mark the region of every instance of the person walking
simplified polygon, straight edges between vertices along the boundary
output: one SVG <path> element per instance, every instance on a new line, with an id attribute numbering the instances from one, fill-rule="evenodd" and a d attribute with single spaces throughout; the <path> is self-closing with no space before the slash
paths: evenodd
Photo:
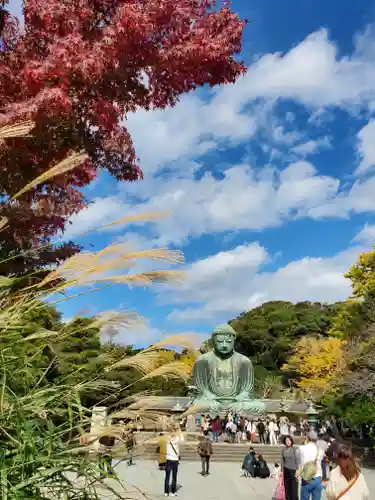
<path id="1" fill-rule="evenodd" d="M 321 500 L 323 486 L 322 481 L 322 469 L 321 465 L 324 454 L 323 450 L 320 449 L 317 444 L 318 437 L 315 431 L 309 431 L 307 434 L 307 444 L 301 446 L 299 450 L 300 451 L 299 468 L 296 475 L 302 477 L 301 496 L 301 500 Z"/>
<path id="2" fill-rule="evenodd" d="M 292 436 L 285 436 L 283 440 L 284 448 L 283 446 L 281 457 L 281 462 L 283 473 L 283 477 L 285 492 L 285 500 L 298 500 L 298 480 L 296 476 L 296 473 L 298 469 L 299 460 L 298 451 L 296 450 Z"/>
<path id="3" fill-rule="evenodd" d="M 204 435 L 206 427 L 205 416 L 203 415 L 201 415 L 201 419 L 200 419 L 202 435 Z"/>
<path id="4" fill-rule="evenodd" d="M 290 430 L 289 432 L 290 427 L 288 418 L 286 417 L 281 417 L 280 420 L 280 436 L 283 438 L 290 435 Z"/>
<path id="5" fill-rule="evenodd" d="M 251 439 L 252 443 L 255 443 L 256 439 L 257 424 L 256 421 L 252 421 L 251 424 Z"/>
<path id="6" fill-rule="evenodd" d="M 133 465 L 133 459 L 134 449 L 136 444 L 135 433 L 135 429 L 131 429 L 128 436 L 127 437 L 126 442 L 126 446 L 128 454 L 128 459 L 127 463 L 129 467 Z"/>
<path id="7" fill-rule="evenodd" d="M 212 456 L 213 452 L 213 447 L 211 442 L 206 436 L 205 438 L 201 438 L 199 443 L 198 444 L 197 452 L 199 455 L 201 459 L 201 465 L 202 467 L 201 472 L 202 476 L 206 476 L 210 474 L 209 470 L 210 468 L 210 457 Z"/>
<path id="8" fill-rule="evenodd" d="M 210 425 L 210 421 L 209 416 L 206 416 L 204 420 L 203 426 L 202 428 L 202 432 L 205 437 L 207 437 L 209 432 Z"/>
<path id="9" fill-rule="evenodd" d="M 271 420 L 269 424 L 268 431 L 269 429 L 269 437 L 270 445 L 276 445 L 278 444 L 276 434 L 276 427 L 277 425 L 275 421 L 273 420 Z"/>
<path id="10" fill-rule="evenodd" d="M 246 433 L 247 441 L 250 442 L 251 442 L 252 438 L 251 437 L 251 433 L 252 423 L 249 419 L 246 424 Z"/>
<path id="11" fill-rule="evenodd" d="M 221 421 L 219 416 L 215 416 L 217 417 L 213 420 L 212 425 L 213 438 L 214 442 L 218 443 L 219 442 L 219 438 L 221 431 Z"/>
<path id="12" fill-rule="evenodd" d="M 318 447 L 324 452 L 324 455 L 322 461 L 322 480 L 324 484 L 327 481 L 328 477 L 327 469 L 328 459 L 326 455 L 326 451 L 327 451 L 329 445 L 328 443 L 328 439 L 325 439 L 325 435 L 319 435 L 317 443 Z"/>
<path id="13" fill-rule="evenodd" d="M 295 424 L 292 422 L 290 425 L 290 436 L 294 437 L 295 434 L 297 429 Z"/>
<path id="14" fill-rule="evenodd" d="M 170 435 L 167 441 L 166 446 L 166 458 L 165 473 L 164 492 L 165 496 L 176 496 L 177 490 L 177 481 L 179 462 L 180 456 L 179 445 L 184 439 L 182 434 L 175 428 Z M 170 479 L 172 475 L 172 481 L 170 485 Z"/>
<path id="15" fill-rule="evenodd" d="M 237 429 L 237 425 L 233 419 L 230 423 L 230 434 L 231 442 L 233 445 L 236 441 Z"/>
<path id="16" fill-rule="evenodd" d="M 276 444 L 279 444 L 280 440 L 280 426 L 278 420 L 275 420 L 275 427 L 274 431 L 275 429 Z"/>
<path id="17" fill-rule="evenodd" d="M 263 421 L 261 420 L 260 420 L 257 426 L 258 433 L 259 437 L 259 442 L 262 444 L 266 444 L 265 435 L 265 425 Z"/>
<path id="18" fill-rule="evenodd" d="M 370 496 L 369 490 L 363 475 L 360 471 L 350 449 L 346 446 L 341 446 L 337 458 L 338 467 L 333 470 L 326 490 L 327 500 L 335 500 L 339 499 L 344 500 L 369 500 Z"/>

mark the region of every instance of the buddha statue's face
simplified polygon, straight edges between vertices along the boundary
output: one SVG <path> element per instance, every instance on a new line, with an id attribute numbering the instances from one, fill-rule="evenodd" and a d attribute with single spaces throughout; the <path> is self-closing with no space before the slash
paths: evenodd
<path id="1" fill-rule="evenodd" d="M 235 338 L 233 335 L 225 334 L 217 334 L 212 336 L 213 346 L 216 353 L 220 356 L 225 357 L 231 355 L 234 350 L 234 342 Z"/>

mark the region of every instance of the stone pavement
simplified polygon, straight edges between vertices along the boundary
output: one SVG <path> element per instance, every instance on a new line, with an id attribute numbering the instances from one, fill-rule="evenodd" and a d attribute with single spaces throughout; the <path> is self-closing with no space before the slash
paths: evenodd
<path id="1" fill-rule="evenodd" d="M 178 497 L 182 500 L 238 500 L 245 499 L 272 500 L 276 480 L 271 479 L 265 480 L 242 477 L 242 472 L 239 465 L 232 463 L 213 463 L 210 477 L 202 477 L 199 473 L 200 462 L 181 462 L 179 471 L 178 482 L 181 486 Z M 115 469 L 128 494 L 121 493 L 122 498 L 133 498 L 137 500 L 148 498 L 154 499 L 163 497 L 164 472 L 158 470 L 155 462 L 139 460 L 129 468 L 124 461 L 116 465 Z M 371 498 L 375 497 L 375 470 L 364 471 L 369 488 L 372 494 Z M 118 490 L 114 480 L 108 480 L 108 484 Z M 103 498 L 109 498 L 108 494 L 103 493 Z"/>

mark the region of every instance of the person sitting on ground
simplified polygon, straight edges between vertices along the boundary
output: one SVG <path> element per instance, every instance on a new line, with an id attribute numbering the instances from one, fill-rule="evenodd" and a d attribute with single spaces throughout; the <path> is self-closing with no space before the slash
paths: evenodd
<path id="1" fill-rule="evenodd" d="M 262 455 L 258 456 L 257 464 L 255 467 L 254 473 L 254 477 L 257 477 L 265 479 L 270 477 L 270 470 L 268 466 L 266 461 Z"/>
<path id="2" fill-rule="evenodd" d="M 326 493 L 328 500 L 335 500 L 339 499 L 344 500 L 369 500 L 370 496 L 369 490 L 363 475 L 358 467 L 349 447 L 342 445 L 339 450 L 336 459 L 338 467 L 332 470 L 329 482 L 327 486 Z"/>
<path id="3" fill-rule="evenodd" d="M 253 447 L 249 447 L 249 451 L 245 456 L 242 465 L 242 469 L 244 472 L 245 477 L 255 477 L 255 468 L 257 464 L 257 461 L 256 454 Z"/>
<path id="4" fill-rule="evenodd" d="M 197 452 L 199 455 L 201 459 L 201 463 L 202 467 L 201 472 L 202 476 L 206 476 L 210 474 L 209 470 L 210 462 L 210 457 L 212 456 L 213 452 L 213 447 L 210 439 L 206 437 L 205 438 L 201 438 L 198 444 Z"/>

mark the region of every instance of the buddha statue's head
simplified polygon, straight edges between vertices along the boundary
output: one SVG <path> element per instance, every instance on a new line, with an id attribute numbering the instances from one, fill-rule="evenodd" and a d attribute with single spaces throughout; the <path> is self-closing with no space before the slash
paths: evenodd
<path id="1" fill-rule="evenodd" d="M 230 325 L 226 324 L 224 325 L 220 325 L 216 327 L 212 334 L 212 342 L 213 348 L 217 356 L 224 358 L 229 357 L 233 354 L 234 350 L 234 344 L 236 336 L 235 331 Z"/>

